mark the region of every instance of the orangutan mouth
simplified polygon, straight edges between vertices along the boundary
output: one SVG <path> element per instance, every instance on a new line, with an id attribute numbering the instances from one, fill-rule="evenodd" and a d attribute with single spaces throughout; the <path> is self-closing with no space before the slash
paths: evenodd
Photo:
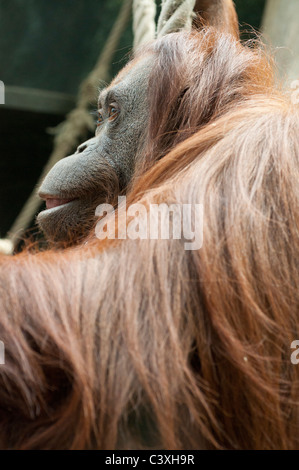
<path id="1" fill-rule="evenodd" d="M 46 208 L 47 210 L 50 209 L 57 207 L 62 206 L 68 203 L 73 201 L 75 199 L 66 199 L 50 198 L 46 198 Z"/>

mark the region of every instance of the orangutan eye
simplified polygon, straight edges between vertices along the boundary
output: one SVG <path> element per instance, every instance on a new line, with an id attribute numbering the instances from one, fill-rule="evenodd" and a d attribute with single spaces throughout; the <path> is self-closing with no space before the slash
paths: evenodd
<path id="1" fill-rule="evenodd" d="M 98 127 L 103 123 L 104 119 L 102 114 L 100 110 L 98 113 L 97 126 Z"/>
<path id="2" fill-rule="evenodd" d="M 109 121 L 113 121 L 117 118 L 119 114 L 119 110 L 116 106 L 115 104 L 111 104 L 109 107 Z"/>

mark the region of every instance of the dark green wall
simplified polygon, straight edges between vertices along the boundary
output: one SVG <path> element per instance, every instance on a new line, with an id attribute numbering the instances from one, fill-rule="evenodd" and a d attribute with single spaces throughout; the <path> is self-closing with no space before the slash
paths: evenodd
<path id="1" fill-rule="evenodd" d="M 122 0 L 8 0 L 0 0 L 0 77 L 8 85 L 12 85 L 39 88 L 67 93 L 76 94 L 79 84 L 93 67 L 117 16 Z M 114 71 L 119 68 L 118 62 L 131 47 L 132 35 L 130 26 L 122 39 L 121 50 L 115 60 Z"/>
<path id="2" fill-rule="evenodd" d="M 234 0 L 235 2 L 240 24 L 242 29 L 250 29 L 250 25 L 251 26 L 257 29 L 260 27 L 261 21 L 262 16 L 266 0 Z"/>

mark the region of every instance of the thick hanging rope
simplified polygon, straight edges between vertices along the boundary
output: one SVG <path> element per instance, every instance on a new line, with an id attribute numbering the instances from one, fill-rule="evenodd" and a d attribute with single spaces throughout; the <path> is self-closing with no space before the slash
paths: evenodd
<path id="1" fill-rule="evenodd" d="M 155 19 L 156 15 L 156 4 L 155 0 L 134 0 L 133 5 L 133 21 L 134 43 L 134 50 L 158 37 L 162 37 L 170 31 L 178 30 L 181 28 L 191 27 L 192 22 L 195 16 L 193 11 L 195 6 L 195 0 L 162 0 L 161 5 L 161 12 L 158 23 L 157 28 Z"/>
<path id="2" fill-rule="evenodd" d="M 187 28 L 191 29 L 192 22 L 195 16 L 194 11 L 195 4 L 195 0 L 162 0 L 162 8 L 157 27 L 157 37 L 162 37 L 167 34 L 171 31 L 176 31 L 182 28 Z"/>
<path id="3" fill-rule="evenodd" d="M 156 4 L 155 0 L 133 0 L 133 22 L 134 44 L 134 50 L 135 50 L 142 45 L 150 42 L 155 39 L 156 33 L 156 24 L 155 20 L 156 14 Z"/>
<path id="4" fill-rule="evenodd" d="M 69 113 L 64 123 L 60 124 L 57 129 L 57 134 L 54 140 L 54 149 L 37 183 L 37 187 L 39 187 L 46 175 L 55 164 L 61 159 L 67 156 L 86 136 L 88 130 L 93 131 L 95 126 L 92 117 L 89 112 L 89 107 L 95 100 L 99 83 L 109 79 L 109 68 L 121 37 L 128 23 L 131 16 L 132 4 L 132 0 L 125 0 L 121 9 L 118 17 L 97 63 L 94 69 L 83 82 L 80 88 L 76 107 L 73 111 Z M 27 229 L 31 221 L 38 210 L 42 202 L 38 197 L 35 188 L 8 233 L 8 237 L 4 240 L 0 240 L 0 251 L 7 254 L 12 253 L 15 245 L 24 231 Z"/>

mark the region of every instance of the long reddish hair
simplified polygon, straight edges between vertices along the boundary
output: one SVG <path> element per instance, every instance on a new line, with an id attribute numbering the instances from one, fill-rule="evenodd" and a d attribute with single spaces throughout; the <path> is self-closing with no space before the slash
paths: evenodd
<path id="1" fill-rule="evenodd" d="M 208 29 L 200 32 L 172 34 L 149 47 L 155 58 L 148 96 L 151 116 L 144 153 L 143 165 L 138 167 L 128 197 L 128 202 L 202 203 L 204 207 L 203 247 L 196 251 L 185 251 L 183 240 L 91 240 L 85 245 L 61 252 L 25 253 L 12 258 L 2 256 L 0 266 L 0 338 L 5 344 L 6 364 L 0 367 L 0 447 L 24 449 L 123 449 L 152 448 L 177 449 L 291 449 L 299 448 L 298 395 L 298 368 L 290 362 L 291 342 L 298 337 L 299 285 L 299 185 L 299 111 L 274 85 L 271 66 L 259 50 L 242 46 L 230 36 Z"/>

